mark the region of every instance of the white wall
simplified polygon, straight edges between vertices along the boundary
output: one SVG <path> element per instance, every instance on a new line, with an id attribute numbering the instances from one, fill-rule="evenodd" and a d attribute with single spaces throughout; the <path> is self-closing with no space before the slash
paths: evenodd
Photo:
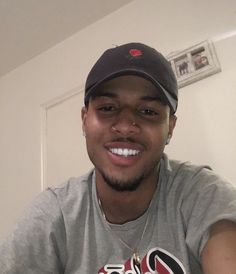
<path id="1" fill-rule="evenodd" d="M 0 237 L 4 237 L 26 205 L 41 189 L 41 125 L 40 106 L 55 98 L 83 85 L 88 71 L 98 56 L 108 47 L 125 42 L 140 41 L 155 47 L 165 54 L 188 47 L 208 38 L 215 38 L 232 31 L 236 31 L 236 4 L 235 0 L 202 1 L 186 0 L 175 1 L 137 0 L 99 21 L 18 68 L 0 79 L 0 123 L 1 127 L 0 142 L 0 200 L 1 216 Z M 233 63 L 236 53 L 236 42 L 235 35 L 225 39 L 219 38 L 216 44 L 217 50 L 222 67 L 222 72 L 180 90 L 179 120 L 175 138 L 168 149 L 170 154 L 179 158 L 186 158 L 211 164 L 218 171 L 236 183 L 236 175 L 233 160 L 236 156 L 235 146 L 236 134 L 235 122 L 236 110 L 234 104 L 236 100 L 235 81 L 236 70 Z"/>
<path id="2" fill-rule="evenodd" d="M 186 160 L 190 160 L 198 164 L 208 164 L 218 173 L 230 180 L 236 185 L 236 172 L 234 166 L 234 159 L 236 155 L 236 124 L 235 119 L 236 109 L 235 105 L 236 93 L 236 71 L 234 62 L 236 51 L 236 32 L 235 35 L 227 39 L 222 39 L 219 41 L 215 41 L 216 48 L 221 64 L 222 72 L 183 88 L 180 91 L 180 101 L 177 114 L 178 120 L 174 137 L 166 151 L 174 158 Z"/>

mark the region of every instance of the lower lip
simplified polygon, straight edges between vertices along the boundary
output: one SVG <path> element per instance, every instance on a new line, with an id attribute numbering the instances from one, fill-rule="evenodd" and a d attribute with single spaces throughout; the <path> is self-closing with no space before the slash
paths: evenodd
<path id="1" fill-rule="evenodd" d="M 109 155 L 109 157 L 112 163 L 119 166 L 130 166 L 135 164 L 138 160 L 140 156 L 138 155 L 140 154 L 133 156 L 127 156 L 127 157 L 115 154 L 111 153 L 113 152 L 108 151 Z"/>

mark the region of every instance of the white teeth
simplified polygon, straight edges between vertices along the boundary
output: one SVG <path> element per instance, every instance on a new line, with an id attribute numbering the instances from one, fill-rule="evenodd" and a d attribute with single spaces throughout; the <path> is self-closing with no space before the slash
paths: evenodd
<path id="1" fill-rule="evenodd" d="M 126 157 L 131 156 L 138 155 L 140 151 L 131 149 L 124 148 L 126 149 L 118 148 L 110 148 L 112 149 L 108 149 L 114 154 L 115 154 Z"/>

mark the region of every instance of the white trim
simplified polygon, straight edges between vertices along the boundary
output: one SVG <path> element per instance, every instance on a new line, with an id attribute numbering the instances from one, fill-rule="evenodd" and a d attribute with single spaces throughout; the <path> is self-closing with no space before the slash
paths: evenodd
<path id="1" fill-rule="evenodd" d="M 236 36 L 236 30 L 231 30 L 233 31 L 229 31 L 218 35 L 212 38 L 212 41 L 215 42 L 216 42 L 230 38 L 234 36 Z"/>
<path id="2" fill-rule="evenodd" d="M 84 87 L 82 86 L 80 86 L 64 93 L 64 94 L 58 96 L 50 100 L 43 104 L 41 104 L 41 107 L 48 109 L 55 106 L 55 105 L 60 104 L 60 103 L 69 99 L 78 94 L 83 92 L 84 91 Z"/>
<path id="3" fill-rule="evenodd" d="M 49 101 L 40 105 L 41 135 L 40 133 L 41 142 L 40 140 L 41 166 L 41 191 L 45 190 L 48 186 L 46 178 L 47 178 L 47 126 L 47 113 L 49 109 L 81 93 L 84 92 L 84 87 L 81 86 L 71 90 L 57 97 L 56 97 Z"/>
<path id="4" fill-rule="evenodd" d="M 46 142 L 47 130 L 46 124 L 47 122 L 47 110 L 45 107 L 41 106 L 40 107 L 40 116 L 41 122 L 40 146 L 40 151 L 41 169 L 40 167 L 41 182 L 40 187 L 41 185 L 41 190 L 42 192 L 45 188 L 46 190 L 46 174 L 47 162 L 46 164 L 47 158 Z"/>

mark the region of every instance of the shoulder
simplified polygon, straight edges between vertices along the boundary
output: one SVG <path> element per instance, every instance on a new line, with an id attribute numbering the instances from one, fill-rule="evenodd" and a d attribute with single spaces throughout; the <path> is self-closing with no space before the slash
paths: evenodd
<path id="1" fill-rule="evenodd" d="M 90 188 L 92 188 L 92 179 L 93 173 L 91 172 L 83 176 L 76 178 L 72 178 L 68 180 L 62 184 L 58 186 L 52 187 L 48 187 L 47 189 L 36 196 L 26 209 L 23 215 L 26 219 L 34 218 L 38 219 L 39 217 L 45 220 L 47 219 L 51 222 L 57 222 L 63 219 L 63 208 L 73 206 L 73 200 L 78 202 L 83 199 L 86 195 L 90 193 Z"/>
<path id="2" fill-rule="evenodd" d="M 50 187 L 45 191 L 47 191 L 51 192 L 54 196 L 60 199 L 68 197 L 72 197 L 76 196 L 76 198 L 78 198 L 91 190 L 92 186 L 93 179 L 94 173 L 92 169 L 91 171 L 79 177 L 75 177 L 71 178 L 62 184 L 58 186 L 54 186 Z"/>
<path id="3" fill-rule="evenodd" d="M 162 189 L 168 201 L 174 199 L 175 203 L 177 203 L 190 214 L 193 206 L 199 209 L 199 207 L 203 209 L 209 208 L 210 204 L 219 210 L 220 207 L 225 208 L 236 202 L 236 186 L 216 173 L 207 166 L 200 166 L 192 164 L 188 162 L 184 162 L 165 159 L 162 178 L 163 182 L 161 183 Z"/>
<path id="4" fill-rule="evenodd" d="M 236 187 L 230 182 L 212 170 L 210 166 L 206 165 L 196 165 L 190 162 L 186 162 L 168 159 L 169 158 L 165 155 L 163 159 L 164 172 L 163 172 L 168 182 L 168 187 L 173 187 L 173 186 L 182 188 L 188 192 L 193 190 L 193 189 L 197 191 L 198 189 L 201 191 L 210 189 L 214 190 L 216 188 L 224 189 L 229 190 L 236 191 Z"/>
<path id="5" fill-rule="evenodd" d="M 188 162 L 184 162 L 169 160 L 166 157 L 164 172 L 166 180 L 166 187 L 164 181 L 163 184 L 168 197 L 167 198 L 168 203 L 172 208 L 176 208 L 175 215 L 177 215 L 180 211 L 181 221 L 183 222 L 186 236 L 186 243 L 192 251 L 196 258 L 200 258 L 201 252 L 209 237 L 209 229 L 216 223 L 225 220 L 232 222 L 236 222 L 236 186 L 216 173 L 207 166 L 199 166 Z"/>
<path id="6" fill-rule="evenodd" d="M 216 176 L 216 175 L 212 170 L 210 166 L 206 165 L 196 165 L 188 161 L 182 161 L 170 159 L 167 159 L 169 167 L 169 173 L 171 177 L 176 179 L 179 178 L 184 179 L 191 178 L 193 179 L 206 176 L 207 179 L 213 175 Z"/>
<path id="7" fill-rule="evenodd" d="M 44 198 L 44 204 L 50 203 L 54 209 L 62 215 L 63 219 L 67 216 L 71 216 L 75 211 L 78 212 L 82 207 L 86 211 L 85 209 L 88 209 L 91 204 L 92 199 L 93 199 L 92 195 L 93 191 L 93 183 L 95 180 L 95 175 L 92 169 L 90 172 L 82 176 L 74 178 L 70 178 L 69 180 L 58 186 L 48 188 L 43 195 L 47 196 L 46 203 Z"/>

